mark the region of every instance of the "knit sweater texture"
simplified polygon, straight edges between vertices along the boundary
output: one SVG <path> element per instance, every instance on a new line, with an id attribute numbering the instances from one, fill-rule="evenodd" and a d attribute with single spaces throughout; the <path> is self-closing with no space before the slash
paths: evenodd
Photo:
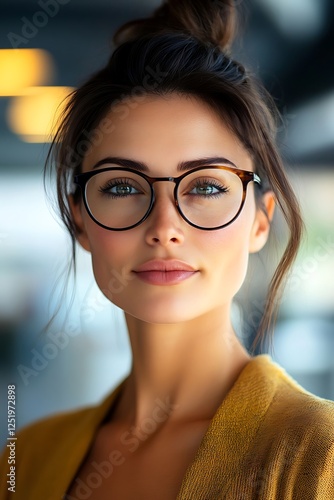
<path id="1" fill-rule="evenodd" d="M 231 389 L 218 408 L 184 477 L 176 500 L 334 500 L 334 402 L 319 398 L 306 391 L 267 355 L 259 355 L 252 358 L 242 371 Z M 123 380 L 101 404 L 45 418 L 28 426 L 17 433 L 15 473 L 16 477 L 15 494 L 8 490 L 8 447 L 4 451 L 0 463 L 0 500 L 57 500 L 66 499 L 66 494 L 94 440 L 95 435 L 109 411 L 124 382 Z"/>

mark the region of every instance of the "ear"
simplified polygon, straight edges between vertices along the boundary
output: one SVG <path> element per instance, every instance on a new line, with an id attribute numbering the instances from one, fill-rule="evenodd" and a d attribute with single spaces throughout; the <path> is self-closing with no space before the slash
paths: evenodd
<path id="1" fill-rule="evenodd" d="M 81 199 L 77 200 L 74 199 L 73 195 L 68 195 L 68 201 L 72 219 L 75 225 L 76 231 L 76 238 L 79 243 L 86 251 L 90 252 L 90 245 L 85 226 L 83 215 L 84 207 Z"/>
<path id="2" fill-rule="evenodd" d="M 251 231 L 249 243 L 249 253 L 255 253 L 259 251 L 263 248 L 267 241 L 269 234 L 272 219 L 274 214 L 275 206 L 275 199 L 274 195 L 272 191 L 267 191 L 262 197 L 258 206 L 253 224 Z"/>

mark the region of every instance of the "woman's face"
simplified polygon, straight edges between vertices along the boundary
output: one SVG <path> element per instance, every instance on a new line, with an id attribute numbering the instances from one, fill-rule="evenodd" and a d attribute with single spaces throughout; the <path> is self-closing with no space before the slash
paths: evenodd
<path id="1" fill-rule="evenodd" d="M 269 228 L 267 220 L 262 211 L 257 211 L 254 196 L 254 182 L 248 185 L 246 201 L 242 212 L 234 222 L 223 229 L 208 231 L 198 229 L 188 224 L 177 211 L 173 197 L 174 183 L 160 182 L 155 184 L 156 201 L 153 210 L 147 219 L 137 227 L 123 231 L 110 231 L 99 226 L 89 217 L 82 203 L 71 207 L 77 224 L 81 229 L 78 239 L 82 246 L 91 253 L 94 273 L 98 286 L 109 299 L 131 316 L 150 323 L 177 323 L 195 318 L 214 310 L 228 310 L 232 299 L 243 283 L 247 267 L 249 253 L 257 251 L 264 245 Z M 239 169 L 253 170 L 251 158 L 232 132 L 205 103 L 192 97 L 172 95 L 167 97 L 148 96 L 135 106 L 129 101 L 128 114 L 124 114 L 125 102 L 113 108 L 106 118 L 113 124 L 112 132 L 106 133 L 93 144 L 83 163 L 83 172 L 91 171 L 96 163 L 108 157 L 119 157 L 145 163 L 148 167 L 148 175 L 153 177 L 180 176 L 177 166 L 180 162 L 209 157 L 223 157 L 234 163 Z M 158 274 L 138 272 L 145 263 L 158 260 L 158 267 L 162 261 L 177 260 L 191 267 L 195 272 L 184 273 L 179 280 L 167 279 L 163 284 Z M 118 165 L 110 164 L 98 168 Z"/>

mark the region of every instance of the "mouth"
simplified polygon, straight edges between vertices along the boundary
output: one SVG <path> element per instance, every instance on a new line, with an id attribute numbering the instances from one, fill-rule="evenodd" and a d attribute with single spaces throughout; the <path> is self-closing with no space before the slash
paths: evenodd
<path id="1" fill-rule="evenodd" d="M 139 266 L 133 271 L 136 276 L 143 281 L 150 284 L 163 286 L 164 285 L 174 285 L 182 282 L 190 278 L 200 272 L 188 264 L 184 262 L 176 260 L 152 260 Z"/>

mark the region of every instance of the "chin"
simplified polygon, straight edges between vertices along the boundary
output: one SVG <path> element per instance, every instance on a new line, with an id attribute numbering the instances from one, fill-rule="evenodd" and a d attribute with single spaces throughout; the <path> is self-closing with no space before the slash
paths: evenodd
<path id="1" fill-rule="evenodd" d="M 158 304 L 153 301 L 148 304 L 147 302 L 142 306 L 137 302 L 136 307 L 131 306 L 125 307 L 124 305 L 116 304 L 117 306 L 122 308 L 125 313 L 143 322 L 150 324 L 176 324 L 194 320 L 197 317 L 201 315 L 201 311 L 192 304 L 188 304 L 186 305 L 180 300 L 176 303 L 169 304 L 167 300 Z"/>
<path id="2" fill-rule="evenodd" d="M 142 312 L 124 311 L 128 314 L 142 322 L 150 324 L 164 325 L 167 324 L 178 324 L 189 321 L 195 319 L 193 314 L 186 315 L 184 311 L 183 312 L 179 311 L 178 312 L 174 311 L 166 311 L 166 310 L 160 314 L 155 311 L 154 313 L 148 313 L 146 314 Z"/>

